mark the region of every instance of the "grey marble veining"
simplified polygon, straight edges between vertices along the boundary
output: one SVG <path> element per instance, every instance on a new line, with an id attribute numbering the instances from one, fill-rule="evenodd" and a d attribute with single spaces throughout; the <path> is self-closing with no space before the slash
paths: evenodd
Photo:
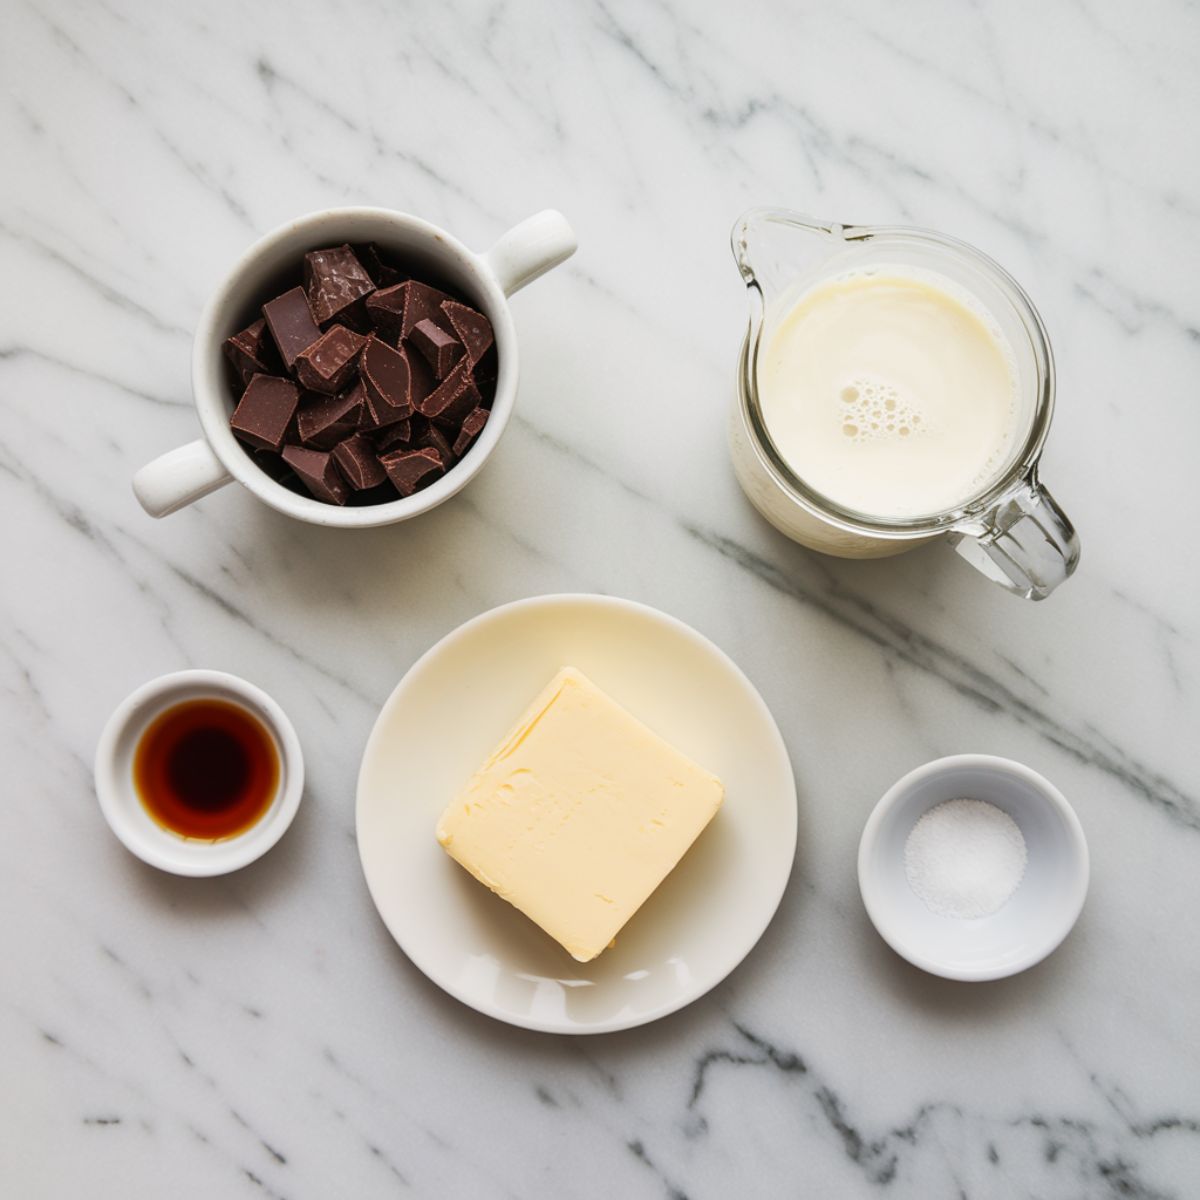
<path id="1" fill-rule="evenodd" d="M 1188 534 L 1200 427 L 1194 383 L 1200 357 L 1200 160 L 1195 151 L 1200 17 L 1184 2 L 954 5 L 633 3 L 210 5 L 13 0 L 0 44 L 0 412 L 2 762 L 0 1190 L 7 1196 L 611 1196 L 1190 1197 L 1200 1191 L 1200 938 L 1198 563 Z M 379 705 L 417 655 L 464 619 L 505 600 L 555 590 L 600 590 L 652 603 L 696 626 L 736 658 L 776 713 L 796 768 L 801 831 L 795 873 L 778 917 L 744 965 L 705 999 L 657 1025 L 591 1040 L 541 1036 L 498 1025 L 452 1002 L 408 964 L 371 909 L 354 848 L 353 789 L 359 756 Z M 989 586 L 940 546 L 876 564 L 816 559 L 765 527 L 742 498 L 725 461 L 724 424 L 746 314 L 727 230 L 750 204 L 783 204 L 846 221 L 911 221 L 965 237 L 1006 264 L 1039 304 L 1057 352 L 1060 396 L 1043 475 L 1082 533 L 1079 574 L 1045 605 L 1026 605 Z M 128 488 L 136 466 L 197 432 L 189 399 L 190 333 L 204 300 L 248 240 L 295 214 L 340 202 L 391 205 L 428 216 L 479 248 L 538 207 L 561 207 L 580 233 L 580 254 L 514 302 L 524 361 L 518 412 L 493 463 L 456 501 L 411 525 L 355 534 L 299 526 L 230 488 L 159 524 L 143 516 Z M 919 761 L 966 749 L 1010 755 L 1044 771 L 1075 804 L 1092 845 L 1093 886 L 1079 926 L 1055 956 L 1022 977 L 977 987 L 928 978 L 887 951 L 862 912 L 853 871 L 858 835 L 875 798 Z M 104 828 L 91 791 L 91 752 L 110 708 L 144 678 L 193 664 L 237 671 L 272 692 L 296 721 L 310 776 L 298 823 L 262 862 L 221 881 L 168 878 L 130 858 Z"/>

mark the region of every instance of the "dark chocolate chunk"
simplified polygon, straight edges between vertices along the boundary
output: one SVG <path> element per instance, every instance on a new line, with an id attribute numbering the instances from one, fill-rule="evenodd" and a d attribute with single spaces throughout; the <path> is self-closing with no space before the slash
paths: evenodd
<path id="1" fill-rule="evenodd" d="M 465 392 L 468 397 L 473 400 L 475 405 L 480 407 L 484 407 L 484 399 L 479 387 L 478 387 L 472 374 L 468 373 Z"/>
<path id="2" fill-rule="evenodd" d="M 315 342 L 298 355 L 296 361 L 296 376 L 301 384 L 313 391 L 331 395 L 342 390 L 350 380 L 356 369 L 358 356 L 368 340 L 360 334 L 339 324 L 334 324 Z"/>
<path id="3" fill-rule="evenodd" d="M 226 339 L 223 350 L 247 386 L 230 424 L 265 474 L 297 493 L 338 505 L 384 503 L 427 487 L 469 451 L 489 418 L 498 368 L 494 331 L 486 315 L 434 286 L 406 276 L 376 244 L 368 243 L 315 250 L 303 257 L 303 287 L 295 287 L 263 304 L 262 319 Z"/>
<path id="4" fill-rule="evenodd" d="M 490 397 L 494 392 L 498 374 L 498 357 L 494 346 L 474 365 L 473 370 L 474 379 L 484 395 Z"/>
<path id="5" fill-rule="evenodd" d="M 290 380 L 263 374 L 254 374 L 251 379 L 230 420 L 230 427 L 237 437 L 252 447 L 279 451 L 299 404 L 299 390 Z"/>
<path id="6" fill-rule="evenodd" d="M 473 366 L 480 360 L 494 341 L 494 334 L 490 320 L 483 313 L 450 299 L 442 302 L 443 324 L 447 323 L 464 347 L 469 362 Z"/>
<path id="7" fill-rule="evenodd" d="M 287 475 L 278 481 L 281 485 L 296 494 L 306 497 L 311 497 L 311 493 L 306 488 L 295 473 L 289 469 Z"/>
<path id="8" fill-rule="evenodd" d="M 304 446 L 315 449 L 330 450 L 338 443 L 357 431 L 364 417 L 365 407 L 365 390 L 360 382 L 338 396 L 325 396 L 311 392 L 302 399 L 297 416 L 298 435 Z"/>
<path id="9" fill-rule="evenodd" d="M 450 442 L 440 428 L 431 424 L 414 442 L 414 448 L 429 448 L 437 451 L 445 469 L 449 469 L 457 459 Z"/>
<path id="10" fill-rule="evenodd" d="M 411 397 L 412 385 L 408 354 L 402 347 L 397 351 L 372 334 L 362 352 L 360 360 L 360 374 L 366 390 L 366 403 L 371 425 L 381 427 L 409 417 L 414 411 Z"/>
<path id="11" fill-rule="evenodd" d="M 464 418 L 476 405 L 476 392 L 469 388 L 470 380 L 468 361 L 463 358 L 437 388 L 419 404 L 418 410 L 426 417 L 459 426 Z"/>
<path id="12" fill-rule="evenodd" d="M 388 476 L 402 496 L 410 496 L 444 472 L 444 465 L 437 451 L 429 447 L 415 450 L 396 450 L 381 457 L 379 461 L 386 471 Z"/>
<path id="13" fill-rule="evenodd" d="M 401 281 L 403 277 L 399 271 L 387 263 L 381 255 L 378 247 L 374 242 L 352 246 L 354 253 L 378 288 L 385 288 Z"/>
<path id="14" fill-rule="evenodd" d="M 395 501 L 400 497 L 391 481 L 385 477 L 384 482 L 378 486 L 360 491 L 351 491 L 348 502 L 349 506 L 363 507 Z"/>
<path id="15" fill-rule="evenodd" d="M 474 442 L 485 425 L 490 414 L 486 408 L 478 407 L 468 414 L 464 420 L 452 447 L 454 455 L 458 458 L 462 457 Z"/>
<path id="16" fill-rule="evenodd" d="M 345 505 L 348 494 L 348 489 L 338 470 L 330 452 L 310 449 L 300 446 L 288 445 L 283 449 L 283 459 L 290 466 L 307 489 L 317 499 L 333 504 Z"/>
<path id="17" fill-rule="evenodd" d="M 304 287 L 313 316 L 321 326 L 340 318 L 361 301 L 375 290 L 376 285 L 348 244 L 338 247 L 312 251 L 304 256 Z"/>
<path id="18" fill-rule="evenodd" d="M 464 352 L 464 347 L 460 341 L 427 318 L 416 323 L 409 335 L 409 344 L 421 353 L 432 369 L 436 379 L 443 380 Z"/>
<path id="19" fill-rule="evenodd" d="M 416 408 L 438 387 L 438 382 L 423 355 L 419 353 L 413 353 L 408 356 L 411 379 L 411 401 Z"/>
<path id="20" fill-rule="evenodd" d="M 366 307 L 368 315 L 380 333 L 398 334 L 402 321 L 405 297 L 404 284 L 397 284 L 387 287 L 379 288 L 366 299 Z"/>
<path id="21" fill-rule="evenodd" d="M 272 450 L 262 449 L 256 449 L 251 452 L 252 459 L 265 473 L 278 482 L 282 482 L 292 474 L 290 467 L 285 463 L 279 453 Z"/>
<path id="22" fill-rule="evenodd" d="M 338 444 L 332 452 L 336 464 L 351 487 L 358 491 L 375 487 L 385 482 L 387 475 L 379 461 L 377 449 L 365 435 L 358 433 Z"/>
<path id="23" fill-rule="evenodd" d="M 400 447 L 407 448 L 411 446 L 414 440 L 414 425 L 416 418 L 415 413 L 413 417 L 407 418 L 379 430 L 374 442 L 377 454 L 381 454 Z"/>
<path id="24" fill-rule="evenodd" d="M 432 420 L 451 437 L 456 436 L 466 416 L 476 408 L 485 406 L 483 398 L 470 373 L 468 373 L 463 391 Z"/>
<path id="25" fill-rule="evenodd" d="M 293 368 L 297 356 L 321 337 L 321 332 L 314 320 L 303 289 L 296 287 L 263 305 L 262 311 L 272 337 L 288 370 Z"/>
<path id="26" fill-rule="evenodd" d="M 244 330 L 226 339 L 223 345 L 224 351 L 231 363 L 238 372 L 245 385 L 254 373 L 270 374 L 282 371 L 266 328 L 266 321 L 260 318 Z"/>
<path id="27" fill-rule="evenodd" d="M 405 339 L 419 321 L 428 318 L 452 332 L 441 305 L 453 299 L 435 288 L 411 279 L 387 288 L 378 290 L 367 298 L 367 310 L 380 329 L 398 335 L 400 340 Z"/>

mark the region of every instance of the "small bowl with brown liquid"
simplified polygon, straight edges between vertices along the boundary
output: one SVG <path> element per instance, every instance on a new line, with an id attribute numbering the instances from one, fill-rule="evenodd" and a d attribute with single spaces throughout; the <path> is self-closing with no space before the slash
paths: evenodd
<path id="1" fill-rule="evenodd" d="M 303 762 L 298 738 L 284 711 L 266 693 L 236 676 L 209 670 L 189 670 L 160 677 L 140 687 L 117 708 L 104 729 L 96 752 L 95 779 L 100 808 L 114 833 L 131 852 L 153 866 L 179 875 L 206 876 L 228 873 L 256 860 L 277 842 L 296 816 L 303 788 Z"/>

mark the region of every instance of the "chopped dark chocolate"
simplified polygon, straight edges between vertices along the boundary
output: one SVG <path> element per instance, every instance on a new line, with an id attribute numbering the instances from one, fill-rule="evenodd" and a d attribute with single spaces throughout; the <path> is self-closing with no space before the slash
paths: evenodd
<path id="1" fill-rule="evenodd" d="M 375 242 L 351 246 L 356 256 L 378 288 L 385 288 L 401 281 L 403 277 L 399 271 L 384 261 Z"/>
<path id="2" fill-rule="evenodd" d="M 431 424 L 420 436 L 415 439 L 413 444 L 415 448 L 429 448 L 437 451 L 446 470 L 456 461 L 456 456 L 450 443 L 443 432 L 435 425 Z"/>
<path id="3" fill-rule="evenodd" d="M 361 309 L 361 301 L 376 289 L 376 285 L 349 245 L 313 251 L 304 256 L 304 287 L 314 319 L 322 326 L 341 318 L 356 305 Z"/>
<path id="4" fill-rule="evenodd" d="M 481 359 L 493 342 L 494 334 L 490 320 L 484 314 L 451 299 L 442 302 L 443 324 L 448 323 L 451 329 L 465 348 L 466 355 L 472 367 Z"/>
<path id="5" fill-rule="evenodd" d="M 241 377 L 243 384 L 248 383 L 254 373 L 272 374 L 279 371 L 280 365 L 271 340 L 267 333 L 265 320 L 260 318 L 245 329 L 227 339 L 223 345 L 224 352 Z"/>
<path id="6" fill-rule="evenodd" d="M 276 451 L 264 449 L 254 449 L 251 454 L 253 460 L 265 473 L 278 482 L 282 482 L 292 474 L 291 468 L 284 462 L 280 454 Z"/>
<path id="7" fill-rule="evenodd" d="M 334 324 L 315 342 L 297 356 L 295 367 L 298 381 L 310 390 L 331 395 L 341 391 L 350 380 L 356 369 L 358 356 L 368 340 L 360 334 L 339 324 Z"/>
<path id="8" fill-rule="evenodd" d="M 309 449 L 301 446 L 287 445 L 283 451 L 283 459 L 290 466 L 307 489 L 317 499 L 331 504 L 345 505 L 348 494 L 348 489 L 338 470 L 331 453 L 324 451 Z"/>
<path id="9" fill-rule="evenodd" d="M 494 386 L 498 377 L 498 357 L 494 345 L 478 362 L 474 364 L 472 369 L 475 380 L 480 389 L 487 395 L 494 391 Z"/>
<path id="10" fill-rule="evenodd" d="M 405 298 L 404 283 L 378 288 L 366 300 L 367 313 L 377 330 L 383 333 L 398 334 L 402 322 Z"/>
<path id="11" fill-rule="evenodd" d="M 223 350 L 246 385 L 230 427 L 265 474 L 295 492 L 337 505 L 385 503 L 427 487 L 468 452 L 486 423 L 495 394 L 497 359 L 493 330 L 486 316 L 428 283 L 406 276 L 377 245 L 369 243 L 315 250 L 306 255 L 288 283 L 303 275 L 303 282 L 263 304 L 261 319 L 227 339 Z"/>
<path id="12" fill-rule="evenodd" d="M 230 420 L 231 431 L 241 440 L 252 447 L 278 451 L 282 445 L 297 409 L 299 401 L 299 389 L 290 380 L 263 374 L 255 374 L 251 378 Z"/>
<path id="13" fill-rule="evenodd" d="M 419 404 L 418 411 L 428 418 L 460 425 L 462 420 L 476 405 L 475 393 L 469 391 L 470 376 L 468 362 L 463 358 L 437 388 Z"/>
<path id="14" fill-rule="evenodd" d="M 321 332 L 314 320 L 303 289 L 295 287 L 263 305 L 262 311 L 271 335 L 287 369 L 292 371 L 297 356 L 321 337 Z"/>
<path id="15" fill-rule="evenodd" d="M 366 404 L 371 423 L 374 427 L 382 427 L 410 416 L 414 411 L 411 395 L 411 377 L 408 355 L 404 348 L 394 349 L 375 336 L 371 336 L 362 352 L 360 363 L 360 374 L 366 389 Z"/>
<path id="16" fill-rule="evenodd" d="M 412 353 L 408 355 L 411 379 L 411 400 L 415 408 L 419 406 L 439 385 L 425 357 L 419 353 Z"/>
<path id="17" fill-rule="evenodd" d="M 376 448 L 365 435 L 358 433 L 335 446 L 333 453 L 334 460 L 346 480 L 357 491 L 375 487 L 385 482 L 387 478 L 386 472 L 380 464 Z"/>
<path id="18" fill-rule="evenodd" d="M 439 381 L 444 379 L 464 352 L 463 343 L 429 319 L 425 318 L 415 324 L 409 336 L 409 345 L 418 350 L 429 364 L 435 376 Z"/>
<path id="19" fill-rule="evenodd" d="M 485 425 L 490 414 L 486 408 L 478 407 L 468 414 L 464 420 L 452 447 L 455 458 L 461 458 L 474 442 Z"/>
<path id="20" fill-rule="evenodd" d="M 476 407 L 480 407 L 478 394 L 468 378 L 467 386 L 445 405 L 442 410 L 430 419 L 451 437 L 456 434 L 466 416 Z"/>
<path id="21" fill-rule="evenodd" d="M 325 396 L 311 392 L 302 399 L 297 416 L 298 435 L 304 446 L 315 449 L 329 450 L 359 429 L 365 410 L 365 390 L 360 381 L 339 396 Z"/>
<path id="22" fill-rule="evenodd" d="M 406 448 L 410 447 L 414 440 L 414 424 L 418 417 L 414 416 L 397 422 L 378 431 L 374 442 L 378 455 L 402 447 Z"/>
<path id="23" fill-rule="evenodd" d="M 473 401 L 475 406 L 484 407 L 485 403 L 483 396 L 472 374 L 468 372 L 464 395 Z"/>
<path id="24" fill-rule="evenodd" d="M 453 302 L 452 298 L 437 289 L 412 278 L 392 287 L 378 290 L 367 298 L 367 310 L 379 328 L 397 334 L 401 340 L 406 339 L 418 321 L 428 318 L 452 332 L 441 306 L 445 302 Z"/>
<path id="25" fill-rule="evenodd" d="M 364 507 L 395 501 L 399 499 L 399 495 L 391 481 L 385 477 L 383 483 L 376 487 L 359 491 L 351 491 L 348 502 L 349 506 Z"/>
<path id="26" fill-rule="evenodd" d="M 379 461 L 402 496 L 410 496 L 442 474 L 445 469 L 438 452 L 430 447 L 414 450 L 396 450 L 381 457 Z"/>

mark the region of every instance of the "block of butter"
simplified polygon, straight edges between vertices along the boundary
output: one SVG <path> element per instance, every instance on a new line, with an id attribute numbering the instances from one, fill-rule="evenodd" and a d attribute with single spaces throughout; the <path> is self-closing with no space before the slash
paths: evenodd
<path id="1" fill-rule="evenodd" d="M 489 888 L 537 923 L 578 961 L 586 962 L 598 956 L 680 860 L 723 803 L 723 784 L 640 722 L 577 670 L 566 666 L 553 678 L 437 822 L 437 838 L 447 853 Z"/>

